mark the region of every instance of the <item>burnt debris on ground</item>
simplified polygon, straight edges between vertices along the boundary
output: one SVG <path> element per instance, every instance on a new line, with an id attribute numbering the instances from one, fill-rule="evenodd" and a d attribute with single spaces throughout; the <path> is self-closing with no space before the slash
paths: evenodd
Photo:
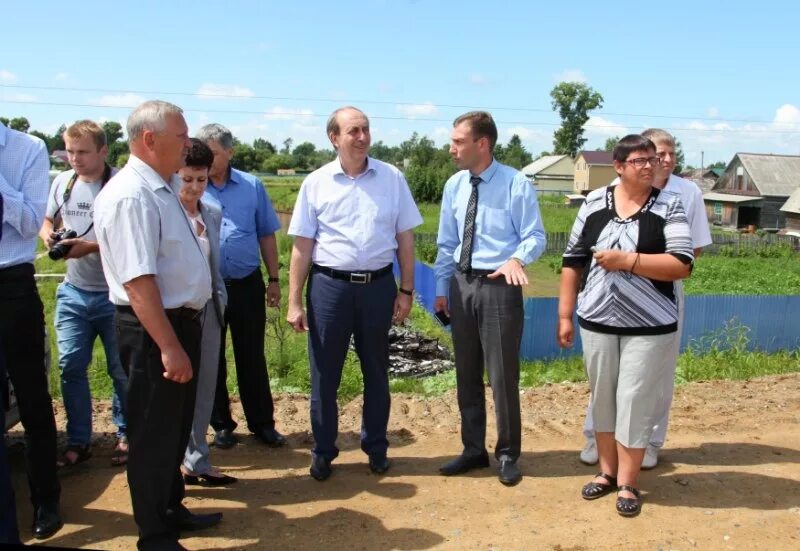
<path id="1" fill-rule="evenodd" d="M 435 375 L 453 368 L 454 366 L 451 353 L 447 348 L 440 344 L 439 340 L 409 329 L 392 327 L 389 332 L 389 358 L 390 362 L 389 373 L 391 377 L 405 377 L 420 378 Z M 355 348 L 352 341 L 351 348 Z"/>

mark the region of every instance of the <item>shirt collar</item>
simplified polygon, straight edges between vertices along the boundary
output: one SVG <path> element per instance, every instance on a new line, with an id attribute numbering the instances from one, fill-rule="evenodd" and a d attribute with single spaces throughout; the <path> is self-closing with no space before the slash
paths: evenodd
<path id="1" fill-rule="evenodd" d="M 162 177 L 149 165 L 131 153 L 128 161 L 128 165 L 141 176 L 147 185 L 154 191 L 158 190 L 159 188 L 164 187 L 171 191 L 169 183 L 164 181 Z M 174 175 L 171 177 L 171 181 L 178 176 Z"/>
<path id="2" fill-rule="evenodd" d="M 8 129 L 1 122 L 0 124 L 0 146 L 5 146 L 7 139 Z"/>
<path id="3" fill-rule="evenodd" d="M 351 177 L 345 173 L 343 167 L 342 167 L 340 158 L 337 156 L 336 160 L 332 161 L 332 175 L 343 175 Z M 371 171 L 374 173 L 376 170 L 375 162 L 371 157 L 367 156 L 366 160 L 367 162 L 367 166 L 363 173 L 359 174 L 356 178 L 361 176 Z"/>
<path id="4" fill-rule="evenodd" d="M 499 163 L 493 158 L 491 163 L 482 173 L 478 174 L 482 181 L 486 183 L 490 182 L 499 167 Z"/>

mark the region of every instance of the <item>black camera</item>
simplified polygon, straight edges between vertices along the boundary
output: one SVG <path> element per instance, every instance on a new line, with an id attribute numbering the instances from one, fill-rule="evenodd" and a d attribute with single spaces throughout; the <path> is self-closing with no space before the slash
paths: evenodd
<path id="1" fill-rule="evenodd" d="M 69 239 L 76 238 L 78 235 L 76 231 L 64 228 L 63 228 L 53 233 L 52 238 L 55 242 L 55 243 L 48 253 L 49 258 L 53 260 L 59 260 L 65 257 L 69 252 L 71 245 L 66 245 L 60 242 L 64 239 Z"/>

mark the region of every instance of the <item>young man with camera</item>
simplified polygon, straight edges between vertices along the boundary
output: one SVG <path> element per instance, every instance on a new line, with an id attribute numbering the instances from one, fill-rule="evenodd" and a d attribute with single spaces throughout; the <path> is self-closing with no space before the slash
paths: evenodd
<path id="1" fill-rule="evenodd" d="M 112 465 L 124 465 L 127 460 L 125 393 L 127 378 L 120 362 L 113 322 L 115 309 L 109 298 L 93 225 L 93 205 L 96 196 L 116 171 L 106 164 L 107 149 L 105 131 L 93 121 L 81 120 L 68 127 L 63 136 L 72 169 L 59 174 L 51 186 L 45 218 L 39 235 L 49 248 L 49 257 L 54 260 L 65 260 L 67 274 L 56 295 L 55 323 L 58 343 L 62 393 L 67 417 L 67 446 L 58 462 L 60 467 L 73 466 L 91 458 L 92 414 L 91 396 L 87 374 L 95 338 L 99 336 L 104 346 L 109 374 L 113 382 L 112 417 L 118 428 L 116 447 L 111 456 Z"/>

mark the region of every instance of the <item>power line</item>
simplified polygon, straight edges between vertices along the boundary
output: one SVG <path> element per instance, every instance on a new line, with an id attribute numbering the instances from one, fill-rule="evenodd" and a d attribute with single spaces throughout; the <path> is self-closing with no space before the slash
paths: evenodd
<path id="1" fill-rule="evenodd" d="M 424 105 L 437 108 L 475 109 L 479 108 L 494 111 L 506 111 L 551 113 L 552 109 L 526 107 L 492 106 L 483 106 L 421 102 L 356 99 L 343 100 L 339 99 L 290 96 L 268 96 L 262 95 L 195 92 L 132 90 L 99 88 L 65 87 L 34 85 L 22 85 L 1 83 L 0 87 L 31 90 L 74 92 L 90 92 L 112 94 L 142 94 L 152 96 L 183 96 L 205 98 L 228 99 L 266 100 L 275 101 L 293 101 L 362 104 L 405 106 Z M 755 119 L 744 119 L 648 114 L 603 112 L 603 114 L 611 116 L 664 119 L 726 122 L 755 123 L 766 124 L 793 124 Z"/>
<path id="2" fill-rule="evenodd" d="M 244 115 L 263 115 L 267 117 L 273 116 L 277 117 L 286 116 L 295 117 L 299 119 L 308 118 L 327 118 L 327 115 L 307 113 L 243 110 L 201 109 L 182 109 L 187 112 Z M 32 105 L 110 109 L 123 109 L 128 110 L 133 109 L 137 105 L 106 105 L 79 103 L 33 101 L 27 100 L 12 100 L 0 99 L 0 103 L 7 103 Z M 792 134 L 800 134 L 800 130 L 776 130 L 740 129 L 731 128 L 727 129 L 680 127 L 673 127 L 666 130 L 685 132 L 728 133 Z M 374 120 L 436 122 L 449 124 L 453 121 L 449 119 L 424 117 L 397 117 L 373 115 L 368 115 Z M 497 120 L 496 124 L 513 125 L 559 127 L 560 123 L 533 121 L 507 121 Z M 595 129 L 610 128 L 617 129 L 620 125 L 585 124 L 584 128 Z"/>

